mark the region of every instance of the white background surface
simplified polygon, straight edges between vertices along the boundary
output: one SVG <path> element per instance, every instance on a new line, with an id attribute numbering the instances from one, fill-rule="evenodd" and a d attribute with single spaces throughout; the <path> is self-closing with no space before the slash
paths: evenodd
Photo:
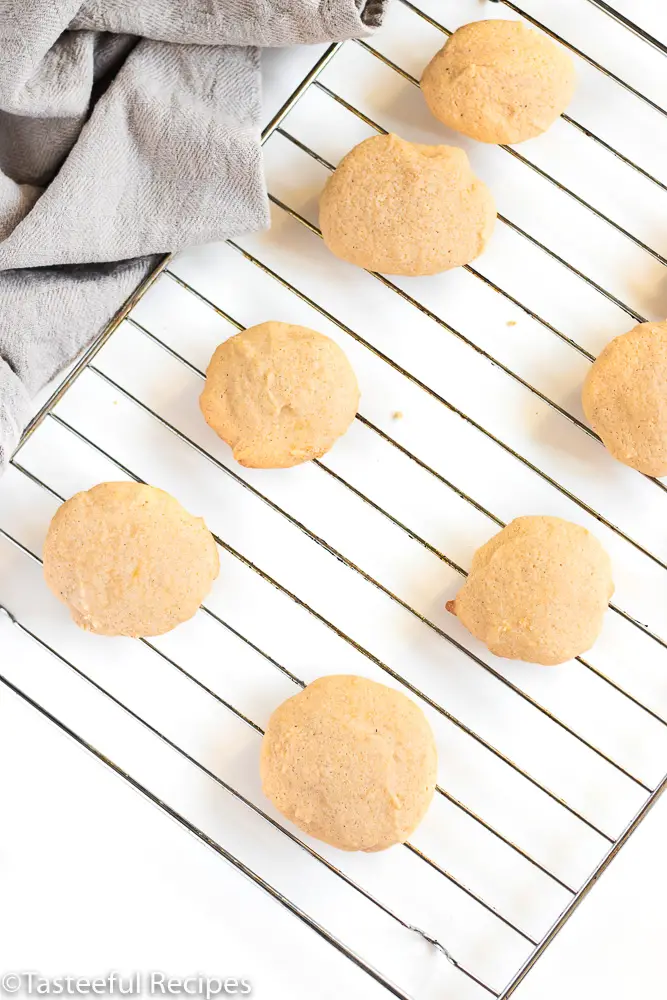
<path id="1" fill-rule="evenodd" d="M 387 996 L 358 969 L 16 697 L 2 690 L 0 711 L 0 797 L 7 814 L 0 827 L 0 966 L 56 973 L 161 968 L 175 975 L 198 971 L 251 978 L 257 997 Z M 363 334 L 382 315 L 384 348 L 413 373 L 423 359 L 425 381 L 453 367 L 467 411 L 477 405 L 477 419 L 651 550 L 664 548 L 664 502 L 656 487 L 616 466 L 580 430 L 467 348 L 387 300 L 362 276 L 320 260 L 321 249 L 278 213 L 272 234 L 242 244 Z M 477 996 L 417 937 L 352 906 L 331 878 L 322 890 L 303 856 L 268 838 L 194 770 L 23 636 L 0 620 L 2 671 L 139 779 L 276 883 L 283 879 L 306 909 L 421 996 Z M 530 998 L 655 995 L 660 977 L 665 878 L 661 854 L 667 811 L 661 803 L 515 995 Z M 129 648 L 118 663 L 117 647 L 73 634 L 64 614 L 41 592 L 37 568 L 3 541 L 0 599 L 81 668 L 109 686 L 210 767 L 222 748 L 206 744 L 218 725 L 223 748 L 241 754 L 231 773 L 252 798 L 252 735 L 225 722 L 216 707 Z M 643 315 L 661 319 L 667 311 L 663 266 L 617 232 L 498 152 L 474 149 L 475 168 L 494 185 L 502 211 Z M 471 691 L 453 662 L 446 707 L 469 716 L 478 730 L 494 740 L 616 836 L 646 795 L 478 672 Z M 440 285 L 416 282 L 408 290 L 486 351 L 577 418 L 576 390 L 588 362 L 478 281 L 459 271 Z M 243 490 L 228 493 L 168 436 L 152 430 L 108 384 L 87 373 L 58 410 L 61 416 L 152 480 L 189 500 L 182 465 L 230 519 L 252 507 L 259 554 L 287 575 L 281 563 L 281 525 Z M 432 562 L 384 521 L 343 498 L 318 471 L 262 480 L 261 489 L 398 593 L 404 582 L 392 572 L 404 555 L 427 582 L 404 591 L 411 605 L 434 617 Z M 326 464 L 465 566 L 483 528 L 456 500 L 357 425 Z M 665 730 L 599 685 L 577 664 L 540 676 L 496 662 L 493 666 L 652 786 L 667 768 Z M 503 984 L 530 949 L 440 879 L 408 891 L 418 869 L 392 859 L 344 859 L 355 880 L 370 879 L 373 894 L 391 893 L 401 911 Z M 595 353 L 610 336 L 632 325 L 626 313 L 503 228 L 479 269 Z M 520 150 L 649 245 L 665 254 L 665 199 L 621 163 L 560 122 L 550 134 Z M 446 862 L 459 878 L 539 937 L 568 898 L 450 810 L 424 828 L 421 848 L 432 855 L 445 828 L 452 852 Z M 510 784 L 494 797 L 497 768 L 476 788 L 469 758 L 443 773 L 461 799 L 477 794 L 478 810 L 577 885 L 600 857 L 600 844 L 544 800 Z M 408 84 L 356 46 L 346 46 L 322 78 L 326 85 L 390 129 L 440 142 Z M 242 323 L 282 309 L 306 323 L 308 315 L 228 248 L 216 247 L 182 256 L 173 271 Z M 582 65 L 584 80 L 571 114 L 664 180 L 667 142 L 644 105 Z M 442 418 L 418 392 L 345 340 L 361 378 L 365 414 L 436 466 Z M 169 419 L 195 391 L 197 381 L 127 323 L 98 360 L 101 368 Z M 201 368 L 215 343 L 234 330 L 166 275 L 134 315 L 147 329 Z M 277 675 L 256 674 L 256 660 L 202 622 L 160 645 L 175 658 L 215 686 L 214 662 L 204 677 L 201 652 L 238 658 L 234 701 L 259 721 L 292 689 Z M 508 463 L 475 437 L 476 455 L 463 438 L 456 470 L 467 490 L 506 517 L 512 516 L 517 477 L 522 506 L 569 515 L 568 503 L 527 472 Z M 561 4 L 557 29 L 656 101 L 664 94 L 661 64 L 631 41 L 618 51 L 613 28 L 582 0 Z M 666 661 L 660 648 L 611 614 L 593 663 L 664 714 Z M 64 494 L 110 474 L 105 463 L 48 420 L 23 457 L 26 465 Z M 664 572 L 607 529 L 604 537 L 619 562 L 617 602 L 664 634 Z M 365 133 L 320 91 L 310 93 L 286 124 L 291 133 L 333 162 Z M 279 135 L 266 147 L 270 190 L 309 219 L 325 172 Z M 0 522 L 36 552 L 53 502 L 10 469 L 0 500 Z M 399 7 L 376 47 L 408 72 L 417 73 L 436 36 Z M 296 569 L 335 616 L 345 614 L 335 589 L 357 586 L 290 533 Z M 296 674 L 339 668 L 343 648 L 315 628 L 281 651 Z M 267 119 L 320 52 L 303 51 L 271 56 L 267 63 Z M 387 606 L 362 587 L 359 616 L 344 619 L 355 636 L 377 651 L 376 619 L 394 643 L 403 637 Z M 237 620 L 270 643 L 284 608 L 257 588 L 258 606 L 273 622 Z M 451 28 L 495 7 L 453 2 Z M 432 647 L 425 631 L 408 629 L 410 657 Z M 227 538 L 224 521 L 213 506 L 206 519 Z M 464 930 L 473 917 L 485 928 L 479 941 Z M 225 614 L 244 614 L 223 591 Z M 332 592 L 315 591 L 321 568 Z M 254 540 L 250 534 L 237 536 L 247 555 Z M 525 3 L 539 19 L 547 3 Z M 265 521 L 276 553 L 261 538 Z M 406 411 L 400 424 L 390 422 L 393 410 Z M 438 0 L 423 7 L 442 17 Z M 310 324 L 339 337 L 320 319 Z M 138 372 L 126 372 L 129 354 Z"/>
<path id="2" fill-rule="evenodd" d="M 0 834 L 0 876 L 3 884 L 0 923 L 2 970 L 39 969 L 47 976 L 72 972 L 93 975 L 115 968 L 126 971 L 160 969 L 179 976 L 195 971 L 251 978 L 257 996 L 269 1000 L 374 996 L 364 977 L 356 976 L 346 960 L 334 964 L 336 980 L 320 971 L 331 968 L 330 950 L 296 920 L 281 921 L 279 909 L 258 891 L 251 892 L 226 864 L 75 745 L 14 696 L 0 699 L 0 751 L 13 765 L 0 770 L 0 789 L 4 818 Z M 667 835 L 667 798 L 662 799 L 515 994 L 519 1000 L 588 1000 L 592 997 L 613 1000 L 634 996 L 659 996 L 662 982 L 665 912 L 664 842 Z"/>

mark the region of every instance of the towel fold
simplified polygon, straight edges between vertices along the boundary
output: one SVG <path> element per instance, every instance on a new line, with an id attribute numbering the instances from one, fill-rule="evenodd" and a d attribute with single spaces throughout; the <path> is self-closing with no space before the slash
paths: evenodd
<path id="1" fill-rule="evenodd" d="M 88 0 L 3 0 L 0 27 L 0 469 L 7 463 L 26 421 L 31 397 L 97 335 L 163 253 L 264 228 L 270 221 L 260 151 L 260 47 L 342 40 L 369 35 L 380 23 L 387 0 Z"/>

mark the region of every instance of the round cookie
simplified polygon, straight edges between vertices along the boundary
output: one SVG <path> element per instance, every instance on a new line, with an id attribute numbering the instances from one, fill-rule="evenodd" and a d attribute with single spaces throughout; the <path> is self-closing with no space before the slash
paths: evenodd
<path id="1" fill-rule="evenodd" d="M 468 578 L 454 601 L 447 603 L 447 609 L 457 615 L 468 630 L 498 656 L 547 665 L 562 663 L 589 650 L 600 633 L 605 612 L 614 590 L 609 557 L 595 537 L 582 527 L 556 517 L 544 516 L 524 516 L 514 520 L 475 553 Z"/>
<path id="2" fill-rule="evenodd" d="M 565 109 L 574 95 L 576 78 L 573 61 L 563 47 L 519 21 L 487 20 L 466 24 L 455 31 L 425 69 L 421 82 L 423 94 L 433 114 L 447 126 L 481 142 L 503 144 L 519 143 L 539 135 L 548 129 Z"/>
<path id="3" fill-rule="evenodd" d="M 247 329 L 222 343 L 215 352 L 209 366 L 200 403 L 206 421 L 232 449 L 234 457 L 241 465 L 254 468 L 286 468 L 323 456 L 348 428 L 356 413 L 359 401 L 359 389 L 354 372 L 341 348 L 328 337 L 304 327 L 271 321 Z"/>
<path id="4" fill-rule="evenodd" d="M 488 188 L 474 176 L 465 152 L 456 147 L 413 144 L 393 135 L 369 138 L 352 149 L 344 158 L 326 184 L 320 200 L 320 226 L 325 243 L 336 256 L 366 269 L 392 275 L 431 275 L 468 263 L 481 254 L 492 233 L 496 216 L 495 204 Z"/>
<path id="5" fill-rule="evenodd" d="M 131 482 L 108 482 L 77 494 L 60 507 L 50 525 L 44 547 L 44 573 L 47 584 L 56 596 L 67 605 L 76 624 L 85 630 L 102 635 L 139 637 L 160 635 L 193 617 L 219 572 L 219 559 L 215 541 L 202 520 L 191 515 L 168 493 L 147 485 Z"/>
<path id="6" fill-rule="evenodd" d="M 589 371 L 583 387 L 582 402 L 586 417 L 609 451 L 616 459 L 647 475 L 659 477 L 667 476 L 667 321 L 656 323 L 644 323 L 615 338 L 606 346 Z"/>
<path id="7" fill-rule="evenodd" d="M 270 718 L 261 747 L 260 773 L 264 792 L 282 814 L 307 833 L 335 847 L 349 851 L 379 851 L 406 840 L 422 820 L 434 794 L 438 758 L 433 734 L 422 710 L 402 693 L 362 677 L 336 675 L 320 678 L 280 705 Z"/>

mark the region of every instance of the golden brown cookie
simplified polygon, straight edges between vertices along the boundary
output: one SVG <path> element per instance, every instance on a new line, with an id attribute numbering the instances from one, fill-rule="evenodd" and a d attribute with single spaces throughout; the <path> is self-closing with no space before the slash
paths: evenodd
<path id="1" fill-rule="evenodd" d="M 210 363 L 200 403 L 206 421 L 232 449 L 234 457 L 241 465 L 254 468 L 286 468 L 323 456 L 348 428 L 356 413 L 359 400 L 359 389 L 353 369 L 341 348 L 329 338 L 308 328 L 272 321 L 250 328 L 232 337 L 217 348 Z"/>
<path id="2" fill-rule="evenodd" d="M 586 417 L 612 455 L 621 462 L 650 476 L 667 476 L 667 321 L 656 323 L 643 323 L 612 340 L 604 349 L 593 365 L 584 383 L 582 401 Z"/>
<path id="3" fill-rule="evenodd" d="M 262 742 L 260 768 L 263 790 L 282 814 L 307 833 L 331 845 L 349 851 L 379 851 L 406 840 L 422 820 L 434 794 L 438 758 L 433 734 L 421 709 L 400 692 L 359 676 L 335 675 L 320 678 L 283 703 L 271 716 Z"/>
<path id="4" fill-rule="evenodd" d="M 139 637 L 160 635 L 193 617 L 219 572 L 217 545 L 202 519 L 193 517 L 168 493 L 150 486 L 131 482 L 108 482 L 77 494 L 61 506 L 51 522 L 44 547 L 44 572 L 47 584 L 56 596 L 68 606 L 74 622 L 85 630 L 103 635 Z"/>
<path id="5" fill-rule="evenodd" d="M 557 517 L 543 516 L 524 516 L 514 520 L 475 553 L 468 578 L 454 601 L 448 603 L 447 609 L 457 615 L 468 630 L 498 656 L 547 665 L 562 663 L 589 650 L 600 633 L 605 612 L 614 590 L 609 557 L 595 537 L 582 527 Z"/>
<path id="6" fill-rule="evenodd" d="M 504 144 L 518 143 L 539 135 L 548 129 L 565 109 L 574 95 L 576 78 L 573 61 L 563 47 L 519 21 L 487 20 L 472 22 L 456 30 L 426 68 L 421 81 L 422 91 L 433 114 L 446 125 L 455 130 L 482 142 Z"/>
<path id="7" fill-rule="evenodd" d="M 320 200 L 320 226 L 325 243 L 336 256 L 368 270 L 397 275 L 431 275 L 468 263 L 482 253 L 494 227 L 496 211 L 491 192 L 473 175 L 466 153 L 457 147 L 419 145 L 408 142 L 395 135 L 371 137 L 353 148 L 344 158 L 326 184 Z"/>

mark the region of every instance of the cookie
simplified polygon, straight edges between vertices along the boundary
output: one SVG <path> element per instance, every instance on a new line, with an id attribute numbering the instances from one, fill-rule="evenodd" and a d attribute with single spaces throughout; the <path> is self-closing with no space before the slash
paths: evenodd
<path id="1" fill-rule="evenodd" d="M 272 321 L 248 329 L 232 337 L 217 348 L 210 363 L 200 403 L 206 422 L 232 449 L 234 457 L 241 465 L 254 468 L 286 468 L 323 456 L 348 428 L 356 413 L 359 401 L 359 389 L 353 369 L 341 348 L 329 338 L 308 328 Z"/>
<path id="2" fill-rule="evenodd" d="M 496 218 L 495 204 L 487 187 L 473 175 L 466 153 L 457 147 L 412 144 L 394 135 L 372 137 L 353 148 L 344 158 L 326 184 L 320 200 L 320 226 L 325 243 L 336 256 L 366 269 L 392 275 L 431 275 L 468 263 L 481 254 L 490 238 Z"/>
<path id="3" fill-rule="evenodd" d="M 582 401 L 586 417 L 611 454 L 621 462 L 647 475 L 659 477 L 667 475 L 667 321 L 655 323 L 643 323 L 612 340 L 604 349 L 593 365 L 584 383 Z"/>
<path id="4" fill-rule="evenodd" d="M 487 20 L 466 24 L 455 31 L 425 69 L 421 82 L 423 94 L 433 114 L 447 126 L 481 142 L 503 144 L 519 143 L 539 135 L 548 129 L 564 111 L 574 95 L 576 78 L 573 61 L 563 47 L 519 21 Z"/>
<path id="5" fill-rule="evenodd" d="M 140 637 L 161 635 L 194 616 L 219 573 L 219 558 L 215 541 L 202 520 L 191 515 L 168 493 L 150 486 L 131 482 L 108 482 L 77 494 L 59 508 L 49 527 L 43 554 L 45 579 L 52 592 L 67 605 L 76 624 L 83 629 L 100 635 Z"/>
<path id="6" fill-rule="evenodd" d="M 281 705 L 270 718 L 262 744 L 260 768 L 263 791 L 281 813 L 303 831 L 335 847 L 349 851 L 378 851 L 406 841 L 422 820 L 434 795 L 438 759 L 433 734 L 422 710 L 402 693 L 360 676 L 335 675 L 320 678 Z"/>
<path id="7" fill-rule="evenodd" d="M 609 557 L 595 537 L 582 527 L 557 517 L 543 516 L 524 516 L 514 520 L 475 553 L 468 578 L 454 601 L 448 603 L 447 609 L 457 615 L 464 626 L 497 656 L 546 665 L 559 664 L 585 652 L 593 645 L 601 630 L 605 612 L 614 590 Z"/>

